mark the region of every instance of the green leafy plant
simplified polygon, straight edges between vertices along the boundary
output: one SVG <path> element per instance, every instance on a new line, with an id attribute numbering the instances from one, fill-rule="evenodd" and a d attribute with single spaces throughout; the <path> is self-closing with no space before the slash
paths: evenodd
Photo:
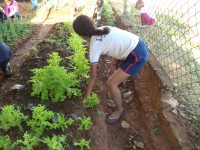
<path id="1" fill-rule="evenodd" d="M 90 108 L 91 108 L 98 105 L 100 102 L 97 96 L 97 95 L 98 94 L 92 93 L 90 97 L 86 99 L 84 99 L 83 103 L 85 107 Z"/>
<path id="2" fill-rule="evenodd" d="M 81 91 L 77 88 L 80 84 L 80 82 L 77 78 L 77 77 L 74 73 L 70 73 L 63 67 L 59 66 L 59 64 L 62 59 L 58 54 L 58 53 L 55 52 L 50 55 L 50 59 L 48 59 L 48 61 L 49 65 L 44 67 L 45 68 L 35 69 L 33 71 L 34 75 L 29 82 L 33 83 L 33 87 L 32 88 L 33 90 L 31 94 L 33 96 L 37 95 L 37 96 L 41 97 L 42 100 L 49 100 L 49 98 L 51 98 L 53 102 L 64 101 L 65 98 L 70 98 L 73 96 L 79 96 L 81 95 Z"/>
<path id="3" fill-rule="evenodd" d="M 84 117 L 81 117 L 77 118 L 81 121 L 79 125 L 78 130 L 82 130 L 80 131 L 85 130 L 89 130 L 92 125 L 92 122 L 90 117 L 82 116 Z"/>
<path id="4" fill-rule="evenodd" d="M 74 122 L 75 121 L 71 118 L 70 117 L 67 121 L 64 116 L 64 115 L 60 113 L 56 113 L 55 115 L 54 113 L 54 118 L 56 119 L 53 119 L 53 123 L 51 127 L 51 128 L 56 129 L 60 129 L 61 127 L 62 131 L 63 131 L 69 127 L 67 126 L 71 126 Z"/>
<path id="5" fill-rule="evenodd" d="M 105 21 L 102 23 L 110 26 L 115 26 L 115 18 L 114 13 L 112 9 L 112 7 L 109 0 L 106 0 L 104 3 L 102 13 L 102 21 Z"/>
<path id="6" fill-rule="evenodd" d="M 6 20 L 8 21 L 1 22 L 0 29 L 0 40 L 5 42 L 9 47 L 11 47 L 15 45 L 19 39 L 19 37 L 21 38 L 25 38 L 31 33 L 33 25 L 26 23 L 28 22 L 24 23 L 14 22 L 10 19 Z"/>
<path id="7" fill-rule="evenodd" d="M 4 150 L 12 150 L 14 147 L 14 145 L 11 141 L 9 136 L 7 135 L 3 136 L 0 136 L 0 150 L 2 148 Z"/>
<path id="8" fill-rule="evenodd" d="M 32 108 L 32 120 L 31 118 L 28 122 L 27 120 L 27 125 L 31 127 L 32 130 L 40 136 L 45 131 L 43 130 L 47 129 L 51 128 L 52 124 L 51 122 L 50 122 L 53 116 L 54 116 L 54 112 L 47 110 L 46 111 L 46 107 L 42 105 L 39 105 Z"/>
<path id="9" fill-rule="evenodd" d="M 159 134 L 160 132 L 158 128 L 154 128 L 151 130 L 151 134 Z"/>
<path id="10" fill-rule="evenodd" d="M 66 140 L 66 136 L 64 135 L 56 136 L 54 134 L 52 138 L 47 137 L 43 138 L 42 142 L 43 141 L 46 145 L 47 143 L 47 145 L 49 149 L 50 150 L 64 150 L 65 149 L 65 145 L 67 144 Z"/>
<path id="11" fill-rule="evenodd" d="M 80 78 L 81 77 L 88 78 L 89 64 L 88 60 L 85 57 L 86 52 L 86 48 L 83 45 L 83 41 L 84 43 L 83 39 L 82 39 L 76 34 L 74 33 L 73 32 L 68 40 L 69 47 L 72 49 L 72 54 L 73 54 L 70 58 L 69 56 L 70 61 L 72 64 L 74 69 L 74 73 Z"/>
<path id="12" fill-rule="evenodd" d="M 31 133 L 26 132 L 23 137 L 25 139 L 21 140 L 22 139 L 18 140 L 17 141 L 17 142 L 20 146 L 21 144 L 21 150 L 33 150 L 34 147 L 37 146 L 40 140 L 39 140 L 38 136 L 36 136 Z"/>
<path id="13" fill-rule="evenodd" d="M 84 148 L 90 149 L 90 140 L 86 140 L 83 138 L 78 141 L 73 143 L 75 144 L 73 145 L 80 147 L 81 150 L 84 150 Z"/>
<path id="14" fill-rule="evenodd" d="M 22 122 L 26 120 L 27 118 L 27 116 L 26 116 L 22 113 L 21 112 L 19 108 L 20 107 L 16 107 L 13 105 L 7 105 L 2 108 L 2 112 L 0 116 L 0 129 L 2 129 L 6 131 L 13 127 L 18 127 L 21 131 L 22 129 Z"/>

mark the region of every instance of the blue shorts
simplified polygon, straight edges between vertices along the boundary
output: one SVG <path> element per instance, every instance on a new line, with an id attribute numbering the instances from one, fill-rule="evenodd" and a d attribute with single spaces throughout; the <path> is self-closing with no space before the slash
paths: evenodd
<path id="1" fill-rule="evenodd" d="M 2 42 L 0 40 L 0 67 L 3 68 L 5 67 L 10 60 L 12 55 L 11 52 L 10 48 Z"/>
<path id="2" fill-rule="evenodd" d="M 148 49 L 146 45 L 142 39 L 139 39 L 139 43 L 137 45 L 134 50 L 132 50 L 126 59 L 122 61 L 121 59 L 119 66 L 124 72 L 125 72 L 131 75 L 135 75 L 134 76 L 138 74 L 145 64 L 147 63 L 148 59 Z"/>

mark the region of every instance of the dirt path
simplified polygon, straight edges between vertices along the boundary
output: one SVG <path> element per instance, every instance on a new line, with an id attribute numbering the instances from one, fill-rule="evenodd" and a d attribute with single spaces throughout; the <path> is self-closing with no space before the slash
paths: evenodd
<path id="1" fill-rule="evenodd" d="M 40 25 L 33 30 L 33 34 L 32 35 L 26 42 L 21 44 L 21 46 L 17 47 L 19 48 L 15 50 L 17 51 L 15 52 L 11 61 L 11 66 L 14 68 L 20 67 L 25 61 L 31 50 L 33 50 L 38 44 L 39 43 L 46 37 L 51 29 L 52 29 L 53 25 L 54 24 L 45 25 L 41 24 L 43 25 Z"/>

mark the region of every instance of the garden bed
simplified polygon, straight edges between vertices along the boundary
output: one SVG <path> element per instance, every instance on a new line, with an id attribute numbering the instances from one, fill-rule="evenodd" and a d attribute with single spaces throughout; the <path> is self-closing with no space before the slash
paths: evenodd
<path id="1" fill-rule="evenodd" d="M 43 103 L 39 97 L 31 96 L 32 90 L 32 84 L 28 82 L 33 75 L 32 69 L 39 68 L 46 66 L 49 55 L 53 52 L 58 52 L 59 56 L 64 59 L 72 54 L 67 50 L 68 44 L 64 41 L 59 44 L 59 28 L 64 24 L 55 24 L 49 35 L 46 39 L 39 43 L 36 49 L 31 51 L 22 66 L 14 68 L 13 67 L 14 73 L 12 77 L 3 81 L 1 79 L 0 104 L 1 107 L 9 104 L 13 104 L 20 107 L 24 114 L 31 116 L 31 108 L 40 104 L 45 105 L 48 110 L 61 113 L 65 115 L 65 117 L 70 116 L 78 117 L 83 116 L 91 117 L 92 123 L 92 127 L 86 131 L 77 131 L 78 124 L 74 124 L 65 130 L 53 130 L 45 131 L 41 138 L 48 136 L 59 135 L 67 135 L 67 144 L 64 146 L 69 149 L 78 149 L 78 147 L 73 146 L 73 142 L 84 138 L 91 141 L 90 146 L 91 149 L 100 150 L 120 150 L 125 149 L 130 150 L 135 148 L 152 150 L 159 149 L 172 149 L 162 132 L 159 119 L 157 113 L 154 109 L 147 89 L 140 75 L 128 79 L 124 84 L 119 87 L 123 94 L 129 91 L 133 92 L 133 98 L 129 100 L 124 99 L 123 103 L 125 110 L 122 121 L 110 126 L 104 122 L 107 115 L 113 112 L 113 108 L 108 107 L 107 102 L 107 91 L 105 85 L 105 83 L 109 76 L 113 71 L 106 71 L 107 69 L 103 63 L 111 58 L 105 56 L 101 58 L 98 70 L 98 75 L 96 84 L 94 90 L 100 100 L 100 104 L 96 107 L 92 108 L 86 108 L 83 104 L 84 94 L 86 90 L 86 84 L 87 80 L 82 81 L 81 86 L 82 96 L 70 98 L 62 102 L 54 103 L 48 101 Z M 6 132 L 1 130 L 1 135 L 9 135 L 12 141 L 22 139 L 25 132 L 31 130 L 25 125 L 22 132 L 17 128 L 13 128 Z M 22 90 L 10 90 L 16 83 L 25 86 Z M 47 149 L 47 146 L 43 142 L 39 142 L 35 149 Z M 65 67 L 67 66 L 69 62 L 64 61 L 60 64 Z M 66 36 L 61 38 L 61 42 L 64 38 L 67 42 L 68 35 L 62 34 Z M 135 90 L 134 87 L 138 87 Z"/>

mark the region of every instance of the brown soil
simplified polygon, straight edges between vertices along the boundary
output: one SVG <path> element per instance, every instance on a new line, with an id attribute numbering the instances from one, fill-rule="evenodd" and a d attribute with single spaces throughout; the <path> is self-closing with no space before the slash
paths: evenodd
<path id="1" fill-rule="evenodd" d="M 123 128 L 120 121 L 113 125 L 108 125 L 105 121 L 106 115 L 99 115 L 97 112 L 99 111 L 110 114 L 114 111 L 107 106 L 107 91 L 105 83 L 112 71 L 110 72 L 106 71 L 105 61 L 109 59 L 108 57 L 104 56 L 101 60 L 98 70 L 98 76 L 94 91 L 98 96 L 101 101 L 100 105 L 91 109 L 86 109 L 82 103 L 84 96 L 78 97 L 54 104 L 49 103 L 45 103 L 49 109 L 57 112 L 61 112 L 66 115 L 73 114 L 77 116 L 83 115 L 90 116 L 93 122 L 93 125 L 89 132 L 77 132 L 73 127 L 66 131 L 65 134 L 72 133 L 75 139 L 85 138 L 87 139 L 91 139 L 91 149 L 96 150 L 127 150 L 142 149 L 136 142 L 140 142 L 144 144 L 144 149 L 149 150 L 168 150 L 172 149 L 162 132 L 160 126 L 160 121 L 154 108 L 153 107 L 148 91 L 142 79 L 141 75 L 129 78 L 120 88 L 121 92 L 131 91 L 135 94 L 129 103 L 124 98 L 123 104 L 125 111 L 122 120 L 129 124 L 129 128 Z M 26 107 L 30 104 L 36 105 L 42 102 L 39 98 L 31 96 L 32 89 L 31 84 L 27 83 L 32 75 L 31 69 L 44 67 L 47 64 L 48 54 L 54 51 L 58 52 L 63 59 L 67 56 L 66 49 L 67 44 L 60 47 L 58 47 L 54 44 L 50 45 L 42 40 L 51 33 L 56 34 L 58 24 L 54 25 L 50 25 L 40 25 L 33 30 L 32 34 L 28 39 L 17 46 L 13 51 L 13 56 L 11 63 L 13 71 L 13 75 L 9 78 L 4 78 L 2 74 L 0 74 L 0 105 L 1 107 L 7 104 L 15 104 L 22 107 L 25 113 L 29 112 Z M 26 85 L 24 89 L 17 91 L 10 90 L 11 87 L 16 84 Z M 38 52 L 39 52 L 37 56 L 28 57 L 33 49 L 37 47 Z M 13 139 L 19 138 L 20 134 L 18 130 L 17 133 L 9 132 Z M 44 144 L 40 144 L 36 149 L 47 149 Z M 83 83 L 81 88 L 84 94 L 86 90 L 86 84 Z M 75 149 L 73 145 L 71 149 Z"/>

